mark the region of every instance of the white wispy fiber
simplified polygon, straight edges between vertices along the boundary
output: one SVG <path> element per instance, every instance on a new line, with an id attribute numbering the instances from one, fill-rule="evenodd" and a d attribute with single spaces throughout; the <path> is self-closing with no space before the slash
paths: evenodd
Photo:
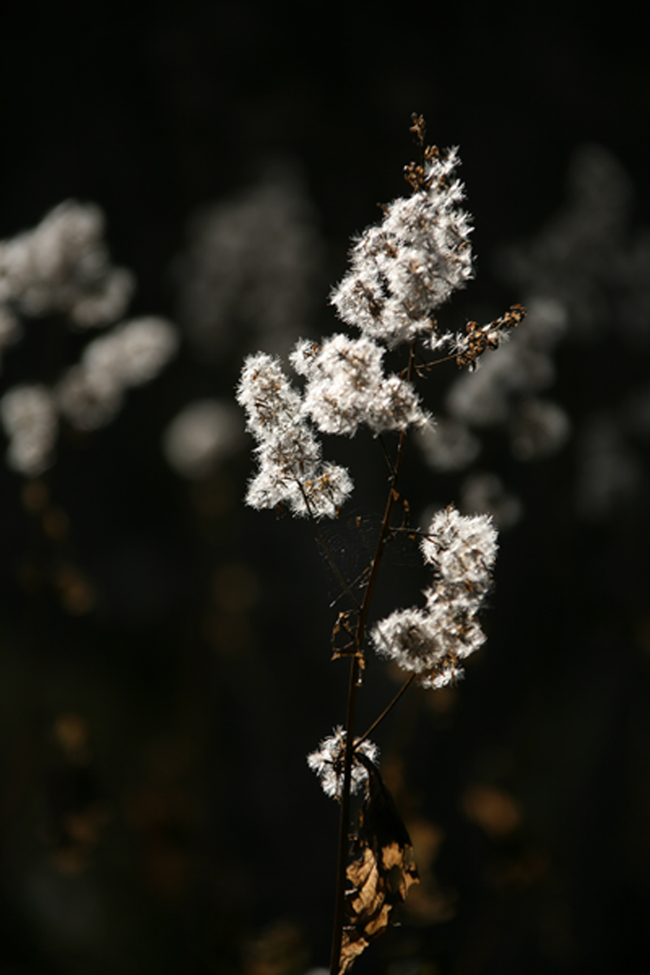
<path id="1" fill-rule="evenodd" d="M 165 431 L 163 442 L 163 451 L 171 467 L 186 478 L 197 479 L 212 473 L 222 461 L 236 450 L 243 438 L 241 415 L 232 402 L 213 400 L 201 400 L 190 404 L 177 415 Z"/>
<path id="2" fill-rule="evenodd" d="M 108 424 L 120 410 L 126 389 L 144 384 L 154 378 L 174 355 L 178 347 L 178 337 L 174 326 L 164 319 L 150 316 L 131 320 L 89 343 L 84 350 L 80 363 L 67 371 L 54 389 L 59 410 L 76 429 L 89 431 Z"/>
<path id="3" fill-rule="evenodd" d="M 413 608 L 395 611 L 372 629 L 371 638 L 378 655 L 395 662 L 405 671 L 417 674 L 419 683 L 426 688 L 440 688 L 461 677 L 463 672 L 461 663 L 484 643 L 485 636 L 476 618 L 478 611 L 491 583 L 490 573 L 495 561 L 497 549 L 497 534 L 490 517 L 485 515 L 463 516 L 452 506 L 436 513 L 421 544 L 424 560 L 434 568 L 435 577 L 433 585 L 425 590 L 426 604 L 423 609 Z"/>
<path id="4" fill-rule="evenodd" d="M 281 504 L 287 504 L 292 513 L 299 516 L 334 517 L 353 489 L 353 483 L 345 468 L 322 461 L 321 447 L 307 421 L 300 392 L 293 388 L 283 371 L 278 359 L 263 352 L 246 358 L 236 398 L 247 414 L 247 429 L 259 443 L 255 451 L 260 469 L 249 484 L 246 503 L 256 509 L 273 508 Z"/>
<path id="5" fill-rule="evenodd" d="M 103 326 L 119 318 L 128 304 L 134 289 L 134 278 L 127 269 L 112 267 L 103 237 L 105 220 L 101 210 L 97 205 L 68 200 L 48 213 L 38 226 L 0 243 L 0 306 L 10 306 L 21 314 L 37 318 L 54 313 L 64 313 L 77 326 L 82 328 Z"/>
<path id="6" fill-rule="evenodd" d="M 85 329 L 104 328 L 121 317 L 136 284 L 130 271 L 112 266 L 104 238 L 105 218 L 99 206 L 68 200 L 49 212 L 38 226 L 0 243 L 0 350 L 19 340 L 23 333 L 22 319 L 58 315 L 57 326 Z M 152 380 L 178 349 L 177 330 L 164 319 L 150 316 L 125 322 L 87 344 L 78 363 L 68 368 L 51 389 L 33 382 L 12 387 L 3 398 L 3 423 L 10 438 L 7 463 L 24 476 L 36 476 L 53 463 L 53 450 L 58 428 L 58 413 L 79 430 L 93 430 L 110 422 L 121 408 L 126 390 Z"/>
<path id="7" fill-rule="evenodd" d="M 318 776 L 324 792 L 329 798 L 340 798 L 342 794 L 344 773 L 346 734 L 341 725 L 334 728 L 334 734 L 320 742 L 318 749 L 307 756 L 308 765 Z M 368 772 L 361 761 L 353 753 L 350 790 L 351 794 L 356 794 L 368 784 Z M 368 740 L 364 740 L 354 748 L 375 765 L 379 764 L 379 747 Z"/>
<path id="8" fill-rule="evenodd" d="M 18 472 L 29 477 L 38 476 L 49 467 L 52 461 L 52 452 L 57 434 L 58 423 L 55 405 L 50 391 L 44 385 L 34 384 L 15 386 L 2 396 L 1 407 L 1 415 L 4 428 L 10 440 L 6 458 L 8 465 Z"/>
<path id="9" fill-rule="evenodd" d="M 386 206 L 382 223 L 365 231 L 354 245 L 350 255 L 351 269 L 331 295 L 331 300 L 343 322 L 360 329 L 367 337 L 381 341 L 391 347 L 410 341 L 420 335 L 435 335 L 434 311 L 457 290 L 464 287 L 473 274 L 471 249 L 469 238 L 472 229 L 469 215 L 460 208 L 465 189 L 459 180 L 452 178 L 459 161 L 456 148 L 443 155 L 436 155 L 424 164 L 424 180 L 410 197 L 398 199 Z"/>
<path id="10" fill-rule="evenodd" d="M 394 374 L 384 376 L 382 361 L 385 350 L 367 337 L 353 340 L 342 334 L 336 334 L 324 341 L 321 347 L 309 342 L 299 342 L 291 358 L 291 362 L 298 373 L 307 377 L 303 407 L 321 432 L 354 436 L 360 424 L 367 424 L 375 434 L 392 430 L 403 430 L 412 425 L 421 426 L 427 419 L 412 384 Z"/>

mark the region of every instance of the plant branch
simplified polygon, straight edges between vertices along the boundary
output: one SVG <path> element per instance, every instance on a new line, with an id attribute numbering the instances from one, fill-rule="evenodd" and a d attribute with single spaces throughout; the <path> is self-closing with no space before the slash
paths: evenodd
<path id="1" fill-rule="evenodd" d="M 354 655 L 351 660 L 346 721 L 346 747 L 339 827 L 337 878 L 334 926 L 332 946 L 330 975 L 338 975 L 343 930 L 346 870 L 348 855 L 348 833 L 350 814 L 350 786 L 353 749 L 349 747 L 354 720 L 356 703 L 356 692 L 358 687 L 360 670 L 358 657 Z"/>
<path id="2" fill-rule="evenodd" d="M 346 871 L 348 856 L 348 837 L 350 810 L 350 790 L 352 766 L 355 744 L 353 737 L 354 720 L 360 673 L 360 659 L 363 649 L 367 619 L 374 590 L 386 543 L 390 533 L 390 523 L 394 505 L 399 496 L 396 487 L 403 460 L 406 438 L 406 430 L 401 430 L 396 456 L 389 482 L 389 488 L 384 514 L 359 613 L 355 638 L 356 653 L 352 656 L 348 694 L 343 785 L 342 786 L 335 912 L 330 975 L 338 975 L 344 920 Z M 412 378 L 414 367 L 414 344 L 410 344 L 407 380 Z"/>
<path id="3" fill-rule="evenodd" d="M 361 737 L 355 740 L 354 745 L 355 749 L 368 738 L 394 707 L 412 684 L 417 674 L 412 674 L 404 683 L 388 705 L 375 720 Z"/>

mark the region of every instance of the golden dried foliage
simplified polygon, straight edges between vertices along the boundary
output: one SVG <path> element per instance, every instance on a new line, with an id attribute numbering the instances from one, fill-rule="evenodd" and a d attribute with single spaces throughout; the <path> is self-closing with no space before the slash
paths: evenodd
<path id="1" fill-rule="evenodd" d="M 346 892 L 346 922 L 344 927 L 339 964 L 339 975 L 348 971 L 355 960 L 371 942 L 387 929 L 394 905 L 404 901 L 411 886 L 419 881 L 411 840 L 376 767 L 358 751 L 357 757 L 367 769 L 369 777 L 368 793 L 361 809 L 359 832 L 354 851 L 355 856 L 346 871 L 349 888 Z"/>

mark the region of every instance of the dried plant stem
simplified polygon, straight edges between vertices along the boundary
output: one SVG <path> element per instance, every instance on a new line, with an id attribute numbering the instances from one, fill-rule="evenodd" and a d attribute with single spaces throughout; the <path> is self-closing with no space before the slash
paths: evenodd
<path id="1" fill-rule="evenodd" d="M 340 808 L 337 878 L 334 926 L 333 935 L 330 975 L 338 975 L 343 929 L 346 869 L 348 856 L 348 835 L 350 812 L 350 784 L 353 749 L 349 747 L 352 737 L 360 667 L 357 655 L 351 657 L 351 663 L 346 721 L 346 746 L 343 785 Z"/>
<path id="2" fill-rule="evenodd" d="M 348 857 L 348 833 L 350 822 L 350 792 L 352 764 L 355 745 L 354 738 L 354 721 L 366 625 L 371 602 L 386 543 L 391 531 L 390 524 L 394 505 L 399 496 L 396 490 L 396 486 L 402 464 L 406 439 L 406 431 L 401 431 L 396 456 L 389 482 L 389 489 L 384 514 L 359 613 L 355 638 L 355 652 L 351 659 L 351 664 L 347 704 L 344 770 L 341 801 L 335 910 L 330 975 L 338 975 L 344 920 L 346 872 Z M 407 372 L 409 382 L 413 373 L 414 352 L 411 344 Z"/>
<path id="3" fill-rule="evenodd" d="M 407 679 L 387 706 L 375 720 L 361 737 L 356 739 L 354 743 L 356 748 L 369 737 L 395 706 L 411 685 L 415 679 L 416 675 L 415 672 Z"/>

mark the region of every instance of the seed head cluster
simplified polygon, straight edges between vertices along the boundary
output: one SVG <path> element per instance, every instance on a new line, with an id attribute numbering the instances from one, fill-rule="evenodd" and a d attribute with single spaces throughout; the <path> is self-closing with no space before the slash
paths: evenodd
<path id="1" fill-rule="evenodd" d="M 346 733 L 340 725 L 334 729 L 334 734 L 324 739 L 316 750 L 307 756 L 308 765 L 318 776 L 325 794 L 332 798 L 341 798 L 343 785 Z M 368 781 L 368 771 L 354 753 L 351 771 L 351 794 L 356 794 L 365 787 Z M 379 760 L 379 749 L 377 745 L 365 739 L 356 746 L 355 751 L 361 753 L 376 766 Z"/>
<path id="2" fill-rule="evenodd" d="M 56 312 L 66 314 L 78 328 L 101 327 L 119 318 L 128 304 L 135 287 L 133 275 L 127 269 L 114 267 L 111 263 L 103 236 L 105 220 L 101 209 L 95 205 L 69 200 L 62 203 L 45 216 L 38 226 L 9 240 L 0 241 L 0 310 L 38 318 Z"/>
<path id="3" fill-rule="evenodd" d="M 430 154 L 424 165 L 422 178 L 414 183 L 415 192 L 409 198 L 399 198 L 387 206 L 381 225 L 368 228 L 355 243 L 351 253 L 351 269 L 330 297 L 340 317 L 345 323 L 361 330 L 363 334 L 393 347 L 421 336 L 435 335 L 435 309 L 447 301 L 453 292 L 464 287 L 473 275 L 471 246 L 469 240 L 472 229 L 469 215 L 459 207 L 464 195 L 463 183 L 453 177 L 460 160 L 455 147 L 444 154 Z"/>
<path id="4" fill-rule="evenodd" d="M 8 352 L 25 335 L 25 319 L 32 320 L 28 329 L 38 331 L 41 327 L 36 320 L 53 316 L 56 325 L 74 332 L 109 329 L 85 344 L 80 360 L 63 372 L 52 386 L 32 381 L 11 386 L 0 399 L 0 420 L 9 440 L 6 461 L 13 470 L 26 477 L 38 477 L 54 463 L 60 417 L 76 430 L 88 432 L 110 423 L 121 409 L 128 390 L 151 381 L 176 353 L 180 341 L 173 324 L 155 315 L 132 319 L 107 328 L 121 318 L 135 288 L 135 279 L 129 270 L 113 266 L 104 236 L 105 218 L 99 206 L 68 200 L 51 210 L 36 227 L 0 243 L 0 352 Z M 43 360 L 49 365 L 49 354 Z"/>
<path id="5" fill-rule="evenodd" d="M 297 372 L 307 377 L 304 399 L 304 409 L 321 432 L 353 436 L 364 422 L 375 434 L 425 424 L 426 418 L 412 384 L 394 374 L 387 377 L 383 373 L 382 362 L 385 350 L 368 338 L 352 339 L 342 334 L 336 334 L 325 341 L 320 348 L 310 343 L 300 342 L 290 360 Z"/>
<path id="6" fill-rule="evenodd" d="M 425 441 L 444 442 L 446 454 L 444 469 L 454 470 L 479 449 L 468 430 L 451 422 L 437 437 L 412 380 L 426 373 L 431 363 L 420 364 L 431 351 L 446 348 L 459 365 L 473 369 L 484 351 L 495 348 L 525 316 L 520 305 L 484 327 L 471 321 L 463 334 L 440 333 L 434 312 L 472 277 L 471 219 L 461 208 L 465 188 L 454 175 L 459 162 L 455 148 L 443 154 L 423 144 L 424 121 L 416 117 L 413 128 L 423 152 L 423 164 L 407 166 L 406 176 L 413 193 L 386 206 L 381 223 L 364 231 L 351 250 L 350 269 L 330 297 L 340 319 L 361 335 L 333 334 L 319 343 L 300 339 L 289 359 L 302 384 L 293 386 L 277 358 L 261 352 L 246 359 L 237 392 L 238 403 L 246 410 L 248 431 L 255 437 L 258 468 L 249 484 L 246 502 L 257 509 L 287 506 L 295 516 L 334 517 L 354 488 L 348 470 L 323 460 L 319 434 L 353 437 L 363 425 L 375 436 L 388 432 L 400 433 L 400 456 L 405 432 L 414 427 Z M 490 587 L 498 536 L 488 515 L 463 516 L 451 506 L 435 515 L 421 543 L 422 555 L 435 574 L 423 607 L 397 610 L 374 626 L 369 638 L 379 656 L 392 661 L 427 688 L 440 688 L 463 676 L 462 662 L 486 640 L 476 615 Z M 340 726 L 307 757 L 327 796 L 342 797 L 347 734 Z M 378 762 L 378 748 L 364 739 L 352 750 L 351 791 L 356 793 L 368 783 L 367 761 Z M 389 351 L 409 343 L 409 367 L 399 374 L 385 371 Z"/>
<path id="7" fill-rule="evenodd" d="M 262 352 L 246 358 L 236 397 L 247 413 L 247 428 L 257 441 L 258 470 L 249 484 L 246 502 L 257 509 L 286 505 L 295 516 L 334 517 L 353 489 L 352 481 L 346 469 L 324 461 L 316 432 L 353 437 L 363 424 L 374 434 L 423 427 L 429 419 L 410 380 L 384 370 L 385 351 L 421 336 L 436 347 L 453 337 L 437 335 L 433 311 L 472 276 L 469 217 L 459 208 L 464 186 L 452 176 L 459 162 L 456 149 L 444 155 L 428 150 L 426 164 L 410 198 L 401 198 L 386 207 L 382 225 L 368 229 L 351 249 L 351 269 L 331 297 L 341 320 L 363 332 L 359 339 L 335 333 L 320 344 L 299 340 L 290 359 L 295 371 L 305 379 L 303 391 L 292 386 L 278 359 Z"/>
<path id="8" fill-rule="evenodd" d="M 426 603 L 424 609 L 412 608 L 394 612 L 375 626 L 370 637 L 379 656 L 396 662 L 403 671 L 418 674 L 418 683 L 427 688 L 440 688 L 460 678 L 463 674 L 461 662 L 483 644 L 485 636 L 477 620 L 477 613 L 491 585 L 490 573 L 497 553 L 497 534 L 488 515 L 463 516 L 451 507 L 436 513 L 421 544 L 424 560 L 434 568 L 435 577 L 433 585 L 425 591 Z"/>
<path id="9" fill-rule="evenodd" d="M 295 516 L 333 517 L 352 491 L 352 481 L 346 468 L 323 462 L 321 446 L 307 421 L 300 392 L 292 387 L 277 358 L 259 352 L 246 360 L 236 397 L 247 413 L 247 429 L 259 443 L 256 449 L 259 469 L 249 485 L 246 502 L 255 509 L 272 508 L 286 504 Z"/>

